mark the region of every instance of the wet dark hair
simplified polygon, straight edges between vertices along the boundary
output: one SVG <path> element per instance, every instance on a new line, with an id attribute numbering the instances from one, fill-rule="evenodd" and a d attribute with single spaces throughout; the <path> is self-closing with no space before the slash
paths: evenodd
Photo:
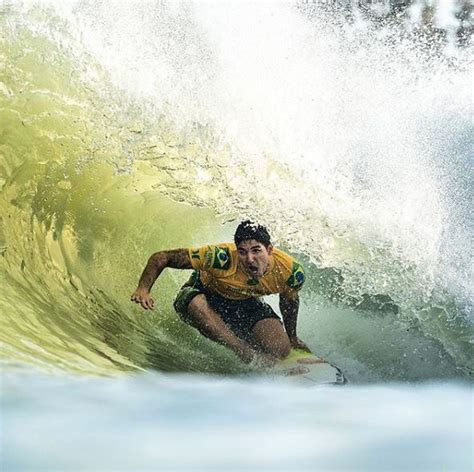
<path id="1" fill-rule="evenodd" d="M 242 241 L 251 240 L 255 240 L 261 243 L 267 248 L 271 244 L 271 240 L 270 236 L 266 227 L 250 220 L 245 220 L 240 223 L 236 229 L 234 237 L 234 241 L 237 247 Z"/>

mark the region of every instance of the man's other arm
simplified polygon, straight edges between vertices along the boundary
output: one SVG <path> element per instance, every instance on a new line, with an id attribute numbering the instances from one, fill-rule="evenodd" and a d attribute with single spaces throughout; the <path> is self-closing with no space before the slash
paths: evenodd
<path id="1" fill-rule="evenodd" d="M 190 257 L 187 249 L 176 249 L 172 250 L 162 251 L 153 254 L 150 257 L 140 278 L 137 289 L 131 296 L 131 300 L 139 304 L 145 309 L 154 309 L 154 301 L 150 295 L 150 291 L 153 285 L 163 270 L 167 267 L 179 269 L 192 269 Z"/>
<path id="2" fill-rule="evenodd" d="M 280 294 L 280 300 L 279 304 L 281 313 L 283 318 L 285 329 L 290 340 L 291 346 L 294 348 L 298 348 L 310 351 L 306 344 L 297 337 L 297 320 L 299 308 L 299 297 L 297 293 L 293 296 L 291 298 L 284 295 L 285 294 Z"/>

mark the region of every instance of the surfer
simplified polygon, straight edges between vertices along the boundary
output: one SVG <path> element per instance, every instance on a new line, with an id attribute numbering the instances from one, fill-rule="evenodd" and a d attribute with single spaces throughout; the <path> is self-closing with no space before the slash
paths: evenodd
<path id="1" fill-rule="evenodd" d="M 131 299 L 145 309 L 154 309 L 154 302 L 149 291 L 165 267 L 180 269 L 194 269 L 193 274 L 180 290 L 174 302 L 175 309 L 183 320 L 195 328 L 206 337 L 231 349 L 246 363 L 260 356 L 273 361 L 285 358 L 292 348 L 309 349 L 297 336 L 296 328 L 299 305 L 299 291 L 306 280 L 302 266 L 291 256 L 273 246 L 266 227 L 247 220 L 239 224 L 234 234 L 234 243 L 226 243 L 195 248 L 167 250 L 154 253 L 150 258 L 140 278 L 136 291 L 131 295 Z M 262 295 L 279 294 L 279 306 L 283 319 L 283 323 L 271 307 L 261 299 Z"/>

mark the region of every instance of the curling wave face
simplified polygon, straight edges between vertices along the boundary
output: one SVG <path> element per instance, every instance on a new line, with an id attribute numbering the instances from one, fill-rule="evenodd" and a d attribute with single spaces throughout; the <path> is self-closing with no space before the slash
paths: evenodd
<path id="1" fill-rule="evenodd" d="M 417 49 L 409 38 L 393 44 L 394 31 L 357 27 L 345 32 L 315 16 L 308 18 L 292 6 L 234 6 L 235 30 L 229 32 L 225 12 L 218 7 L 166 4 L 114 4 L 114 11 L 93 2 L 1 4 L 0 148 L 1 352 L 6 363 L 25 362 L 48 368 L 107 375 L 139 369 L 233 373 L 246 371 L 230 353 L 181 323 L 172 310 L 173 295 L 188 274 L 170 271 L 161 277 L 155 289 L 158 310 L 145 313 L 128 301 L 147 257 L 155 250 L 229 240 L 237 219 L 257 218 L 271 227 L 276 244 L 296 253 L 309 272 L 300 319 L 300 334 L 316 352 L 339 366 L 352 381 L 470 377 L 471 292 L 467 243 L 473 232 L 466 205 L 472 192 L 466 179 L 469 144 L 469 73 L 464 69 L 468 51 L 433 53 Z"/>

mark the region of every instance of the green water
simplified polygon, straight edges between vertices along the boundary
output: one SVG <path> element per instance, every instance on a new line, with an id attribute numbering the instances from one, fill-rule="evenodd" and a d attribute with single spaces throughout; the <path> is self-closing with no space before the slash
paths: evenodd
<path id="1" fill-rule="evenodd" d="M 165 370 L 202 368 L 203 360 L 211 371 L 231 368 L 236 362 L 225 352 L 202 340 L 171 313 L 172 295 L 186 278 L 186 274 L 166 274 L 158 283 L 156 296 L 160 309 L 153 313 L 144 313 L 129 303 L 129 296 L 149 255 L 156 250 L 177 246 L 186 246 L 214 235 L 218 222 L 210 211 L 176 203 L 154 188 L 168 185 L 177 175 L 170 176 L 165 163 L 182 150 L 163 118 L 154 125 L 153 144 L 142 141 L 134 146 L 134 138 L 141 135 L 143 126 L 130 120 L 127 109 L 118 110 L 119 119 L 110 119 L 116 112 L 100 91 L 91 89 L 98 83 L 84 82 L 76 65 L 62 55 L 57 46 L 24 30 L 19 37 L 8 37 L 8 29 L 1 42 L 2 73 L 1 78 L 1 231 L 2 263 L 1 326 L 2 354 L 6 359 L 37 364 L 47 368 L 62 368 L 102 374 L 153 367 Z M 143 156 L 149 148 L 155 150 L 161 147 L 163 157 L 157 166 L 150 165 Z M 138 164 L 132 168 L 120 169 L 128 164 L 123 156 L 130 152 L 141 155 Z M 194 152 L 190 143 L 187 152 Z M 96 74 L 104 80 L 99 69 Z"/>
<path id="2" fill-rule="evenodd" d="M 201 337 L 196 331 L 180 322 L 172 308 L 172 299 L 189 273 L 167 270 L 154 288 L 157 310 L 145 313 L 128 299 L 150 254 L 158 250 L 230 240 L 237 220 L 250 216 L 262 219 L 272 227 L 278 243 L 303 259 L 310 276 L 303 299 L 300 327 L 304 336 L 318 352 L 344 368 L 354 380 L 407 379 L 470 376 L 471 348 L 469 341 L 471 329 L 453 298 L 440 292 L 433 296 L 428 275 L 424 281 L 418 268 L 390 252 L 392 248 L 360 241 L 357 234 L 334 229 L 334 217 L 320 210 L 329 201 L 329 210 L 348 209 L 347 198 L 316 188 L 286 164 L 266 155 L 262 162 L 239 166 L 239 148 L 225 139 L 217 123 L 181 119 L 171 104 L 154 107 L 152 101 L 141 101 L 114 84 L 108 70 L 76 43 L 63 20 L 40 8 L 30 10 L 28 19 L 2 6 L 0 45 L 0 278 L 0 350 L 5 363 L 29 363 L 51 371 L 59 369 L 90 374 L 109 375 L 152 368 L 167 371 L 235 373 L 247 371 L 229 351 Z M 310 210 L 298 212 L 299 201 L 309 202 Z M 355 268 L 366 267 L 362 278 Z"/>

